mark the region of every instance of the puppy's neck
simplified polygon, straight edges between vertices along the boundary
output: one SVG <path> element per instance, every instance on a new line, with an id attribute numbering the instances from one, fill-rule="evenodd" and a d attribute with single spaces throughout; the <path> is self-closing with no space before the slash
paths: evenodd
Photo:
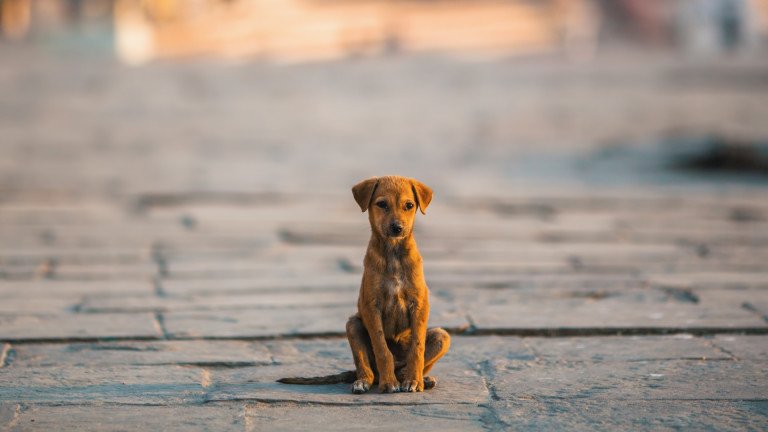
<path id="1" fill-rule="evenodd" d="M 404 263 L 412 261 L 414 258 L 419 259 L 420 257 L 412 233 L 404 237 L 396 239 L 384 237 L 374 233 L 371 237 L 369 251 L 376 253 L 386 264 L 387 269 L 399 268 Z"/>

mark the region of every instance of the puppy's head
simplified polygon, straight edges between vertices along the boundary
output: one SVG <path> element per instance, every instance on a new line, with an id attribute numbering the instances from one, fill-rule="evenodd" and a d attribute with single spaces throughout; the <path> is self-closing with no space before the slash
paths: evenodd
<path id="1" fill-rule="evenodd" d="M 353 196 L 363 212 L 368 211 L 371 226 L 375 233 L 384 238 L 399 239 L 411 236 L 417 207 L 424 213 L 432 198 L 432 189 L 415 180 L 398 176 L 370 177 L 359 183 L 352 188 Z"/>

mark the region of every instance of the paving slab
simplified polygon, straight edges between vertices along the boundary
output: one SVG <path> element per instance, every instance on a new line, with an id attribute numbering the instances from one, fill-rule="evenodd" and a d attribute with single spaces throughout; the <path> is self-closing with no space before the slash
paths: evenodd
<path id="1" fill-rule="evenodd" d="M 439 327 L 447 330 L 456 331 L 465 331 L 471 327 L 467 312 L 463 306 L 452 301 L 439 297 L 434 291 L 430 293 L 430 307 L 428 323 L 428 327 Z"/>
<path id="2" fill-rule="evenodd" d="M 14 424 L 5 429 L 9 431 L 42 430 L 72 431 L 139 430 L 185 431 L 194 430 L 227 431 L 241 431 L 246 427 L 245 410 L 244 406 L 227 404 L 222 405 L 208 404 L 199 406 L 141 406 L 107 405 L 96 406 L 84 405 L 77 406 L 25 405 Z"/>
<path id="3" fill-rule="evenodd" d="M 166 259 L 164 269 L 166 277 L 178 279 L 188 279 L 226 277 L 226 278 L 256 276 L 265 277 L 313 275 L 327 274 L 339 271 L 337 262 L 331 257 L 311 260 L 305 259 L 301 260 L 297 259 L 288 261 L 277 260 L 268 256 L 260 256 L 246 259 L 206 260 L 182 260 Z"/>
<path id="4" fill-rule="evenodd" d="M 745 272 L 725 271 L 697 271 L 693 272 L 679 272 L 663 274 L 654 273 L 650 273 L 644 276 L 650 284 L 657 285 L 689 286 L 703 288 L 708 288 L 712 287 L 719 288 L 725 287 L 742 288 L 768 288 L 768 272 L 762 271 Z"/>
<path id="5" fill-rule="evenodd" d="M 159 367 L 153 366 L 112 365 L 98 367 L 68 366 L 9 368 L 0 368 L 0 399 L 25 403 L 63 404 L 68 405 L 113 403 L 136 405 L 159 404 L 177 404 L 199 402 L 203 400 L 205 379 L 202 368 L 174 366 Z"/>
<path id="6" fill-rule="evenodd" d="M 80 310 L 84 312 L 139 312 L 143 311 L 162 312 L 195 311 L 250 309 L 254 310 L 279 308 L 328 307 L 340 306 L 355 307 L 357 302 L 357 290 L 336 290 L 326 291 L 314 290 L 309 292 L 265 292 L 248 295 L 237 294 L 231 295 L 193 295 L 182 297 L 159 297 L 155 296 L 88 299 L 83 302 Z"/>
<path id="7" fill-rule="evenodd" d="M 350 305 L 342 307 L 318 307 L 295 309 L 267 309 L 197 312 L 174 312 L 162 314 L 166 331 L 170 337 L 179 338 L 243 338 L 310 335 L 343 333 L 348 318 L 356 312 L 356 307 Z"/>
<path id="8" fill-rule="evenodd" d="M 621 288 L 642 288 L 648 285 L 639 275 L 627 274 L 601 274 L 572 272 L 560 274 L 484 274 L 480 273 L 468 274 L 459 274 L 425 275 L 426 281 L 431 290 L 437 289 L 462 288 L 490 288 L 494 289 L 511 288 L 521 288 L 540 289 L 553 288 L 572 289 L 615 290 Z"/>
<path id="9" fill-rule="evenodd" d="M 603 431 L 632 430 L 675 431 L 685 430 L 742 431 L 763 431 L 768 425 L 768 401 L 722 401 L 694 400 L 690 401 L 678 400 L 593 400 L 589 399 L 569 400 L 557 399 L 555 400 L 520 400 L 495 402 L 491 405 L 498 416 L 490 423 L 499 430 L 544 431 Z"/>
<path id="10" fill-rule="evenodd" d="M 717 400 L 764 400 L 768 384 L 768 365 L 762 362 L 691 360 L 676 360 L 621 362 L 588 362 L 570 361 L 542 364 L 527 362 L 509 362 L 489 360 L 484 366 L 484 375 L 492 387 L 492 391 L 496 398 L 514 400 L 533 398 L 611 400 L 694 400 L 698 399 Z"/>
<path id="11" fill-rule="evenodd" d="M 77 263 L 81 264 L 88 263 L 109 263 L 113 264 L 128 263 L 135 263 L 146 260 L 150 250 L 142 250 L 134 248 L 88 248 L 87 246 L 70 248 L 65 248 L 51 245 L 46 246 L 23 248 L 0 248 L 0 263 L 16 265 L 23 264 L 38 264 L 46 260 L 51 260 L 58 263 Z"/>
<path id="12" fill-rule="evenodd" d="M 134 342 L 128 341 L 64 344 L 22 344 L 13 346 L 13 367 L 19 368 L 68 365 L 98 367 L 114 365 L 185 365 L 213 367 L 240 367 L 272 364 L 275 360 L 273 352 L 263 343 L 239 341 L 195 341 L 168 341 Z"/>
<path id="13" fill-rule="evenodd" d="M 13 422 L 17 412 L 22 407 L 16 403 L 8 403 L 2 402 L 0 405 L 0 427 L 8 427 Z"/>
<path id="14" fill-rule="evenodd" d="M 148 280 L 158 275 L 158 266 L 154 263 L 148 262 L 146 263 L 137 263 L 115 264 L 108 263 L 102 264 L 95 263 L 81 264 L 71 264 L 63 263 L 54 266 L 52 272 L 53 277 L 64 280 L 97 280 L 126 279 L 130 280 L 141 279 Z"/>
<path id="15" fill-rule="evenodd" d="M 162 279 L 161 284 L 162 289 L 169 294 L 179 296 L 194 294 L 237 293 L 250 293 L 262 291 L 303 290 L 319 289 L 324 290 L 333 289 L 348 290 L 360 287 L 360 276 L 342 273 L 332 275 L 300 276 L 265 276 L 251 275 L 250 277 L 214 278 L 178 279 Z"/>
<path id="16" fill-rule="evenodd" d="M 537 358 L 550 362 L 567 361 L 624 361 L 628 362 L 674 360 L 737 360 L 734 356 L 712 345 L 709 339 L 694 336 L 686 334 L 680 334 L 671 336 L 581 337 L 557 338 L 524 338 L 525 344 L 533 350 Z"/>
<path id="17" fill-rule="evenodd" d="M 135 314 L 83 314 L 40 316 L 28 316 L 0 317 L 0 340 L 9 341 L 51 340 L 60 339 L 69 340 L 123 338 L 137 338 L 152 339 L 162 337 L 162 333 L 155 318 L 154 314 L 144 313 Z"/>
<path id="18" fill-rule="evenodd" d="M 723 349 L 726 352 L 741 360 L 762 361 L 768 360 L 768 336 L 723 335 L 715 335 L 710 339 L 713 346 Z"/>
<path id="19" fill-rule="evenodd" d="M 545 290 L 531 291 L 510 290 L 502 292 L 497 290 L 475 290 L 472 296 L 467 295 L 456 301 L 464 304 L 471 321 L 478 330 L 507 329 L 574 329 L 597 328 L 630 329 L 634 328 L 681 329 L 712 328 L 734 329 L 751 328 L 768 328 L 768 324 L 760 317 L 738 305 L 705 304 L 678 299 L 669 294 L 650 289 L 626 289 L 614 291 L 582 291 Z"/>
<path id="20" fill-rule="evenodd" d="M 390 406 L 383 405 L 371 406 L 355 406 L 353 414 L 348 407 L 300 405 L 286 402 L 278 404 L 270 403 L 248 404 L 246 408 L 246 431 L 258 431 L 276 428 L 287 431 L 327 430 L 342 431 L 379 430 L 383 428 L 399 430 L 442 431 L 480 431 L 487 430 L 482 420 L 486 410 L 484 408 L 464 405 L 442 405 Z"/>
<path id="21" fill-rule="evenodd" d="M 46 279 L 18 281 L 0 280 L 0 298 L 6 299 L 13 298 L 38 298 L 42 297 L 49 298 L 55 297 L 72 298 L 81 296 L 98 297 L 140 295 L 149 295 L 154 293 L 153 281 L 147 278 L 143 280 L 99 280 L 77 281 L 45 280 Z"/>
<path id="22" fill-rule="evenodd" d="M 20 315 L 44 315 L 61 314 L 71 312 L 82 302 L 81 298 L 74 297 L 69 299 L 65 298 L 45 298 L 23 297 L 21 298 L 4 298 L 0 303 L 0 316 L 5 315 L 9 315 L 13 316 Z"/>
<path id="23" fill-rule="evenodd" d="M 476 406 L 487 402 L 489 394 L 484 380 L 476 371 L 457 368 L 450 369 L 444 368 L 433 370 L 438 382 L 436 389 L 424 392 L 383 394 L 374 389 L 362 395 L 352 395 L 350 384 L 319 385 L 291 385 L 274 382 L 279 378 L 297 376 L 321 376 L 351 370 L 351 364 L 338 364 L 334 366 L 294 365 L 224 370 L 211 370 L 212 384 L 206 396 L 208 401 L 242 400 L 294 402 L 336 405 L 466 405 Z"/>

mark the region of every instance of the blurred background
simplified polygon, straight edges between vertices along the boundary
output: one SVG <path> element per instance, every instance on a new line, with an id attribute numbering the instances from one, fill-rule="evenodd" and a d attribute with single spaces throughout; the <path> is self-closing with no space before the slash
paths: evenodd
<path id="1" fill-rule="evenodd" d="M 700 186 L 765 185 L 768 112 L 768 0 L 39 0 L 0 0 L 0 187 L 5 191 L 63 191 L 80 194 L 115 195 L 187 191 L 343 191 L 363 177 L 392 173 L 416 177 L 446 194 L 500 193 L 533 187 Z"/>

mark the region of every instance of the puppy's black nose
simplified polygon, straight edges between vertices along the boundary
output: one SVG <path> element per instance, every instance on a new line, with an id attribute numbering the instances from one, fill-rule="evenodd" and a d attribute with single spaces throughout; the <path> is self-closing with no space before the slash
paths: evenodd
<path id="1" fill-rule="evenodd" d="M 402 225 L 398 223 L 392 223 L 390 226 L 390 231 L 394 234 L 398 234 L 402 233 L 403 229 Z"/>

